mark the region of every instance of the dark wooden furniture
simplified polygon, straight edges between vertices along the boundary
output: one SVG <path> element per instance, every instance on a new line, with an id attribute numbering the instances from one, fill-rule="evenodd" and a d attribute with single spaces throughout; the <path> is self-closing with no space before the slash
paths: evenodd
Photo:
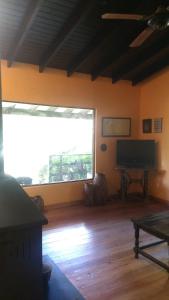
<path id="1" fill-rule="evenodd" d="M 89 206 L 96 205 L 101 205 L 106 203 L 108 198 L 108 194 L 106 178 L 104 174 L 102 173 L 96 173 L 92 183 L 84 183 L 84 184 L 85 204 Z"/>
<path id="2" fill-rule="evenodd" d="M 47 223 L 47 219 L 43 216 L 29 197 L 16 180 L 11 177 L 5 176 L 1 176 L 0 179 L 0 270 L 1 274 L 0 279 L 0 299 L 11 300 L 18 300 L 22 299 L 27 300 L 43 299 L 42 259 L 42 225 Z"/>
<path id="3" fill-rule="evenodd" d="M 122 200 L 124 200 L 126 199 L 129 185 L 136 183 L 142 186 L 142 197 L 146 199 L 148 196 L 148 181 L 149 169 L 140 169 L 122 168 L 117 168 L 117 169 L 120 173 L 120 196 Z M 131 173 L 132 171 L 137 172 L 141 172 L 141 177 L 139 178 L 135 178 L 131 177 Z"/>
<path id="4" fill-rule="evenodd" d="M 152 261 L 156 263 L 165 269 L 169 272 L 169 265 L 168 265 L 156 258 L 144 251 L 144 249 L 150 248 L 150 247 L 163 243 L 167 243 L 169 246 L 169 210 L 163 212 L 151 215 L 138 219 L 132 219 L 135 231 L 135 245 L 134 250 L 135 254 L 135 258 L 138 258 L 140 254 L 144 256 Z M 156 241 L 156 242 L 141 246 L 140 247 L 139 240 L 139 233 L 140 229 L 160 239 L 160 240 Z"/>

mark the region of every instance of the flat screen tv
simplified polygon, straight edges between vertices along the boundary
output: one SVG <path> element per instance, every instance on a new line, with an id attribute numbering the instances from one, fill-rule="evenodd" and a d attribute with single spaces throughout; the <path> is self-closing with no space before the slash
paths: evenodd
<path id="1" fill-rule="evenodd" d="M 130 168 L 155 168 L 156 164 L 156 142 L 153 140 L 117 140 L 116 157 L 117 166 L 119 167 Z"/>

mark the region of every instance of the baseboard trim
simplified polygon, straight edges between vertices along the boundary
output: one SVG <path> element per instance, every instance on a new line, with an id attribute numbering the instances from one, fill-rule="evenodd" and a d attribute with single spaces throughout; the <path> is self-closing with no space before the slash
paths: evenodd
<path id="1" fill-rule="evenodd" d="M 45 206 L 45 212 L 47 212 L 54 209 L 64 208 L 68 207 L 85 205 L 85 204 L 84 200 L 76 200 L 74 201 L 61 203 L 57 203 L 46 205 Z M 153 195 L 149 195 L 149 199 L 155 202 L 159 202 L 165 204 L 169 206 L 169 201 L 165 199 L 160 198 L 152 196 Z M 113 197 L 112 198 L 113 200 Z"/>
<path id="2" fill-rule="evenodd" d="M 55 209 L 69 207 L 81 205 L 84 205 L 84 201 L 82 200 L 78 200 L 70 202 L 58 203 L 47 205 L 45 205 L 45 211 L 49 211 Z"/>

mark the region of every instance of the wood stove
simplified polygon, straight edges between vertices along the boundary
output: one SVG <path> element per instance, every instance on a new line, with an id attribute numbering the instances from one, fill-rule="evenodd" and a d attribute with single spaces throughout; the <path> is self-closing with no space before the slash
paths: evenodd
<path id="1" fill-rule="evenodd" d="M 42 225 L 47 224 L 47 220 L 40 212 L 23 189 L 14 178 L 7 176 L 1 176 L 0 179 L 0 273 L 0 299 L 7 300 L 39 300 L 43 299 L 43 289 L 42 266 Z"/>

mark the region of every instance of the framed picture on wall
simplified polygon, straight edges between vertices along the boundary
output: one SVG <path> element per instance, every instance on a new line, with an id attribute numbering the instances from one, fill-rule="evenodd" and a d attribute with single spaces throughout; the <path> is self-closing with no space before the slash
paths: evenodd
<path id="1" fill-rule="evenodd" d="M 143 127 L 143 133 L 151 133 L 152 131 L 152 119 L 143 119 L 143 125 L 142 123 Z"/>
<path id="2" fill-rule="evenodd" d="M 153 132 L 156 133 L 161 133 L 162 131 L 162 123 L 163 119 L 161 118 L 156 118 L 154 119 L 153 120 Z"/>
<path id="3" fill-rule="evenodd" d="M 103 117 L 102 120 L 102 136 L 105 137 L 123 137 L 127 137 L 131 135 L 131 118 L 126 118 L 108 117 Z"/>

